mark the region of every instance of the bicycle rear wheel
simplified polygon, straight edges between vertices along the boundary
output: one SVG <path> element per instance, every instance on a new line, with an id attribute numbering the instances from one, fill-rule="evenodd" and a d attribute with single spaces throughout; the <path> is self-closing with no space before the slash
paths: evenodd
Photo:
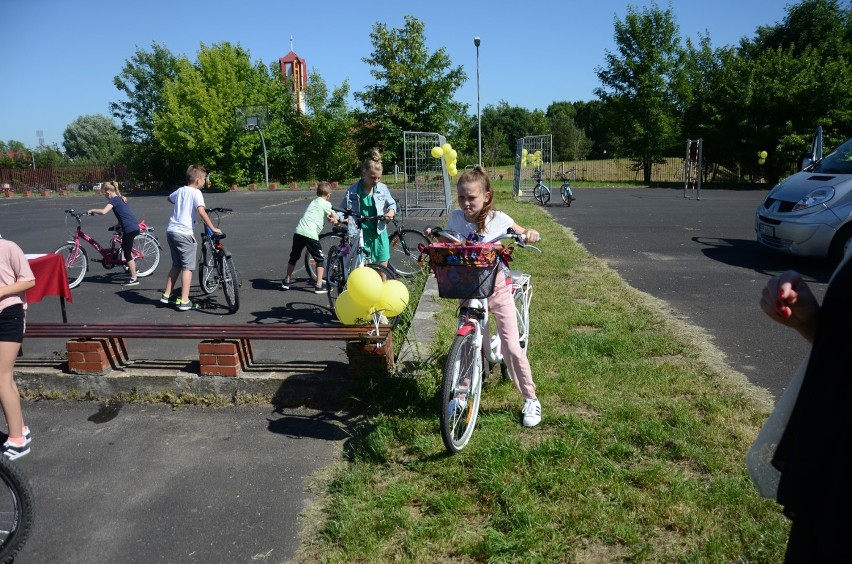
<path id="1" fill-rule="evenodd" d="M 543 206 L 549 202 L 550 198 L 550 190 L 545 186 L 541 184 L 537 184 L 534 189 L 533 194 L 536 200 Z"/>
<path id="2" fill-rule="evenodd" d="M 69 284 L 69 288 L 75 288 L 81 283 L 87 273 L 89 260 L 88 255 L 84 248 L 78 246 L 73 243 L 68 243 L 54 251 L 54 254 L 59 254 L 63 257 L 63 261 L 65 265 Z"/>
<path id="3" fill-rule="evenodd" d="M 146 233 L 141 233 L 134 238 L 132 255 L 136 263 L 137 277 L 143 277 L 148 276 L 154 272 L 159 264 L 161 255 L 159 245 L 155 237 Z"/>
<path id="4" fill-rule="evenodd" d="M 34 496 L 27 478 L 14 462 L 7 460 L 5 456 L 0 456 L 0 512 L 0 562 L 12 562 L 15 556 L 25 544 L 33 526 L 34 518 Z"/>
<path id="5" fill-rule="evenodd" d="M 234 314 L 239 308 L 239 275 L 230 256 L 226 256 L 222 258 L 221 269 L 221 280 L 229 312 Z"/>
<path id="6" fill-rule="evenodd" d="M 462 336 L 457 335 L 452 344 L 443 369 L 443 380 L 441 389 L 440 422 L 443 443 L 449 453 L 457 453 L 467 445 L 473 433 L 479 410 L 483 377 L 483 366 L 481 349 L 476 346 L 475 331 L 471 331 Z"/>
<path id="7" fill-rule="evenodd" d="M 202 292 L 209 295 L 217 289 L 219 285 L 219 279 L 216 272 L 215 255 L 211 240 L 207 237 L 203 237 L 200 244 L 201 248 L 199 267 L 199 282 Z"/>
<path id="8" fill-rule="evenodd" d="M 322 249 L 324 258 L 328 261 L 330 251 L 333 246 L 339 247 L 342 246 L 343 240 L 342 236 L 335 231 L 322 233 L 319 238 L 319 242 Z M 305 269 L 311 282 L 316 282 L 316 262 L 309 252 L 305 251 L 304 260 Z"/>
<path id="9" fill-rule="evenodd" d="M 562 185 L 560 192 L 562 200 L 565 205 L 570 206 L 575 197 L 573 196 L 573 192 L 569 184 L 567 182 Z"/>
<path id="10" fill-rule="evenodd" d="M 419 231 L 408 229 L 404 229 L 393 234 L 390 239 L 390 257 L 388 265 L 395 274 L 407 278 L 412 278 L 417 274 L 428 269 L 428 255 L 421 255 L 418 246 L 420 244 L 427 245 L 431 242 Z"/>

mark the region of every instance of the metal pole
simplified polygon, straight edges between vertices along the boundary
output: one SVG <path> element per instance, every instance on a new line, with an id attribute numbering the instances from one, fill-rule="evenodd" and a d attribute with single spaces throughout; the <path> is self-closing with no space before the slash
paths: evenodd
<path id="1" fill-rule="evenodd" d="M 477 85 L 477 110 L 478 132 L 478 164 L 482 166 L 482 146 L 481 123 L 480 96 L 480 77 L 479 54 L 479 48 L 481 41 L 479 37 L 474 37 L 474 44 L 476 48 Z"/>
<path id="2" fill-rule="evenodd" d="M 261 137 L 264 154 L 265 177 L 266 183 L 266 187 L 269 188 L 269 178 L 268 167 L 267 152 L 265 144 L 265 140 L 261 129 L 258 127 L 257 129 Z"/>

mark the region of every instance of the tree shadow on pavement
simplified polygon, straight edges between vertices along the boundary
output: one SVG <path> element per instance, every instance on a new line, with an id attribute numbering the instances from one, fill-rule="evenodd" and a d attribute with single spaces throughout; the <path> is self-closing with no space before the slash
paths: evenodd
<path id="1" fill-rule="evenodd" d="M 692 238 L 694 242 L 704 246 L 701 250 L 706 257 L 719 262 L 733 266 L 747 269 L 770 276 L 776 275 L 788 270 L 797 270 L 806 280 L 822 283 L 827 283 L 834 269 L 828 260 L 807 258 L 788 255 L 766 248 L 756 241 L 752 240 L 700 237 L 696 236 Z"/>

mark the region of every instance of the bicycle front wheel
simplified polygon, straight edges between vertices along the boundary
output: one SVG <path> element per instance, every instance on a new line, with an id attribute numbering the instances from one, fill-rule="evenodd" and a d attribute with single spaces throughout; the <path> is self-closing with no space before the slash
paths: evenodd
<path id="1" fill-rule="evenodd" d="M 335 304 L 338 297 L 344 290 L 346 281 L 344 267 L 344 257 L 340 255 L 338 246 L 332 246 L 326 259 L 326 276 L 327 294 L 330 308 L 334 314 L 335 310 Z"/>
<path id="2" fill-rule="evenodd" d="M 230 256 L 226 256 L 222 258 L 221 269 L 221 280 L 229 312 L 234 314 L 239 308 L 239 275 Z"/>
<path id="3" fill-rule="evenodd" d="M 34 496 L 29 482 L 21 470 L 11 461 L 2 456 L 0 462 L 0 508 L 0 562 L 12 562 L 17 554 L 24 545 L 31 531 L 34 520 Z"/>
<path id="4" fill-rule="evenodd" d="M 342 246 L 343 240 L 341 236 L 335 231 L 320 234 L 319 241 L 320 245 L 323 251 L 323 255 L 326 261 L 328 261 L 331 248 L 336 246 L 338 248 Z M 316 262 L 306 249 L 304 257 L 304 266 L 311 282 L 316 282 Z"/>
<path id="5" fill-rule="evenodd" d="M 421 255 L 418 244 L 429 245 L 429 239 L 417 230 L 404 229 L 395 233 L 390 239 L 390 258 L 388 264 L 391 270 L 397 275 L 407 278 L 412 278 L 417 274 L 428 269 L 427 255 Z"/>
<path id="6" fill-rule="evenodd" d="M 537 185 L 534 189 L 533 194 L 536 200 L 543 206 L 549 202 L 550 198 L 550 190 L 546 186 L 542 185 Z"/>
<path id="7" fill-rule="evenodd" d="M 134 238 L 132 255 L 136 263 L 137 277 L 143 277 L 148 276 L 154 272 L 159 264 L 161 255 L 159 245 L 155 237 L 146 233 L 141 233 Z"/>
<path id="8" fill-rule="evenodd" d="M 216 272 L 215 253 L 209 238 L 203 237 L 200 244 L 201 249 L 199 265 L 199 282 L 202 292 L 209 295 L 217 289 L 219 285 L 219 279 Z"/>
<path id="9" fill-rule="evenodd" d="M 67 274 L 69 284 L 69 288 L 75 288 L 83 281 L 88 269 L 88 255 L 84 248 L 78 246 L 73 243 L 68 243 L 54 251 L 54 254 L 60 254 L 63 258 Z"/>
<path id="10" fill-rule="evenodd" d="M 445 447 L 451 453 L 457 453 L 467 445 L 473 433 L 480 405 L 483 374 L 482 352 L 476 345 L 475 331 L 471 331 L 462 336 L 457 335 L 452 344 L 443 369 L 443 380 L 441 389 L 440 422 L 442 437 Z"/>
<path id="11" fill-rule="evenodd" d="M 569 184 L 567 182 L 561 186 L 561 195 L 564 205 L 570 206 L 572 201 L 576 199 L 573 195 L 573 192 Z"/>

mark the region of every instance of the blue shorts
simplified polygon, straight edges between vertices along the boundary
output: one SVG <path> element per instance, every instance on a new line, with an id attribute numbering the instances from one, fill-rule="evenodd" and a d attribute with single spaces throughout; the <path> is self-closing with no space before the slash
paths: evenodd
<path id="1" fill-rule="evenodd" d="M 175 233 L 167 232 L 167 240 L 171 254 L 173 268 L 180 268 L 184 270 L 194 271 L 195 267 L 197 247 L 197 243 L 194 236 Z"/>

